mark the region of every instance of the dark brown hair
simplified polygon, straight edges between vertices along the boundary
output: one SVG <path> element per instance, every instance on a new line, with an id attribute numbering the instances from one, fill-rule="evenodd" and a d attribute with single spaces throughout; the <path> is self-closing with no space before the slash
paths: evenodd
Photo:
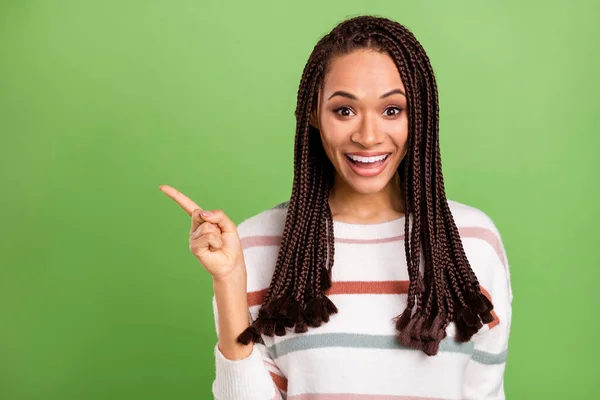
<path id="1" fill-rule="evenodd" d="M 492 322 L 492 304 L 482 293 L 477 279 L 466 257 L 457 228 L 447 202 L 442 173 L 438 136 L 438 97 L 435 77 L 427 55 L 411 31 L 397 22 L 382 17 L 360 16 L 342 22 L 316 44 L 303 71 L 297 96 L 294 178 L 282 239 L 271 284 L 256 319 L 237 339 L 241 343 L 260 342 L 260 334 L 284 336 L 288 327 L 298 333 L 306 332 L 309 327 L 317 327 L 329 321 L 329 316 L 338 310 L 326 294 L 330 286 L 334 255 L 333 220 L 328 200 L 333 181 L 333 167 L 323 149 L 318 129 L 311 125 L 311 115 L 317 104 L 317 96 L 332 58 L 360 49 L 369 49 L 386 53 L 394 60 L 406 90 L 409 127 L 407 154 L 398 167 L 405 208 L 405 251 L 410 283 L 406 310 L 394 319 L 398 341 L 407 347 L 421 350 L 430 355 L 436 354 L 441 340 L 446 336 L 445 330 L 450 322 L 455 322 L 458 341 L 466 342 L 486 323 Z"/>

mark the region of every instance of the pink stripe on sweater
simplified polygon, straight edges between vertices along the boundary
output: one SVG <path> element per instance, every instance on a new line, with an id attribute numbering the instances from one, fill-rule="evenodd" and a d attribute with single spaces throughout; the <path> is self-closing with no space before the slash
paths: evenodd
<path id="1" fill-rule="evenodd" d="M 494 250 L 502 262 L 506 267 L 506 261 L 503 254 L 501 243 L 496 234 L 487 228 L 477 227 L 463 227 L 459 229 L 460 238 L 474 238 L 482 240 L 488 243 Z M 281 236 L 250 236 L 241 239 L 242 247 L 246 249 L 254 247 L 269 246 L 279 246 L 281 242 Z M 335 238 L 335 243 L 358 244 L 375 244 L 386 243 L 404 240 L 405 235 L 392 236 L 394 237 L 371 239 L 361 239 Z"/>
<path id="2" fill-rule="evenodd" d="M 288 396 L 286 400 L 444 400 L 446 399 L 428 397 L 412 396 L 381 395 L 365 394 L 346 394 L 342 393 L 336 394 L 319 394 L 316 393 L 312 394 L 303 394 Z"/>

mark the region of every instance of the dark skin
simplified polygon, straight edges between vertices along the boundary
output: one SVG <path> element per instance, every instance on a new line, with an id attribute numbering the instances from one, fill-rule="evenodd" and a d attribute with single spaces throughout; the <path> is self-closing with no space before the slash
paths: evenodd
<path id="1" fill-rule="evenodd" d="M 323 89 L 319 91 L 318 104 L 311 122 L 320 131 L 323 147 L 335 170 L 334 184 L 329 200 L 334 220 L 350 223 L 371 224 L 393 220 L 404 216 L 404 207 L 397 168 L 407 152 L 408 125 L 407 104 L 404 86 L 397 68 L 392 59 L 386 54 L 369 50 L 360 50 L 334 58 L 324 79 Z M 363 151 L 391 153 L 384 171 L 375 176 L 366 177 L 355 173 L 348 163 L 346 154 Z"/>

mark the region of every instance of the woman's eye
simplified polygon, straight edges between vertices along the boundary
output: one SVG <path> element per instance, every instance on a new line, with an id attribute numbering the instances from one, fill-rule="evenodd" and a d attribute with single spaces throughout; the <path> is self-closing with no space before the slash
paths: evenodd
<path id="1" fill-rule="evenodd" d="M 397 107 L 391 107 L 385 110 L 386 117 L 387 116 L 395 116 L 399 115 L 402 110 L 401 108 Z M 394 112 L 389 112 L 392 111 Z"/>
<path id="2" fill-rule="evenodd" d="M 344 117 L 348 117 L 352 115 L 353 113 L 351 109 L 347 107 L 340 107 L 333 111 L 340 116 Z"/>

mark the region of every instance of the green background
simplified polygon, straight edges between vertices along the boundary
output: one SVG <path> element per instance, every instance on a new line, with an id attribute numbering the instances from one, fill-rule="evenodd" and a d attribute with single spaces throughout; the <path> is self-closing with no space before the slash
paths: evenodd
<path id="1" fill-rule="evenodd" d="M 440 99 L 440 133 L 448 197 L 481 209 L 493 218 L 501 232 L 510 261 L 514 294 L 513 328 L 506 377 L 508 399 L 597 399 L 600 395 L 597 377 L 598 283 L 598 140 L 597 127 L 600 59 L 598 49 L 600 5 L 592 0 L 556 4 L 545 1 L 271 1 L 204 2 L 198 1 L 5 1 L 0 1 L 0 218 L 0 399 L 210 399 L 216 337 L 211 303 L 212 281 L 188 250 L 189 217 L 157 188 L 162 184 L 173 185 L 207 209 L 222 208 L 236 223 L 289 198 L 293 173 L 294 108 L 301 71 L 316 41 L 345 17 L 366 13 L 388 16 L 410 27 L 429 54 L 438 80 Z"/>

